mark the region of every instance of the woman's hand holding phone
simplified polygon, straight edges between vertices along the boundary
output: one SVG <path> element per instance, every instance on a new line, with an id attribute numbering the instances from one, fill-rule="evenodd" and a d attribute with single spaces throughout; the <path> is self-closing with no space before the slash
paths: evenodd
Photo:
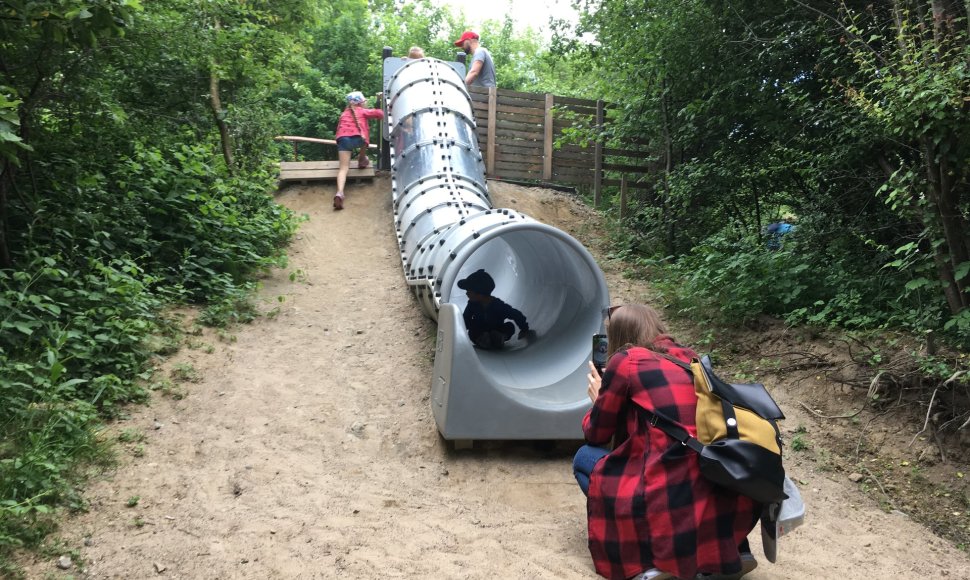
<path id="1" fill-rule="evenodd" d="M 588 364 L 589 364 L 590 371 L 587 376 L 588 384 L 587 392 L 592 402 L 595 402 L 601 387 L 601 377 L 599 372 L 591 360 Z"/>

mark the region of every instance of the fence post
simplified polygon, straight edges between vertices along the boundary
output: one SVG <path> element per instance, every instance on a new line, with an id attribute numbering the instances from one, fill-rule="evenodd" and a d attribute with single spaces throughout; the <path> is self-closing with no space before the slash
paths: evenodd
<path id="1" fill-rule="evenodd" d="M 552 176 L 553 154 L 553 117 L 554 97 L 551 93 L 546 93 L 545 98 L 544 129 L 543 165 L 542 178 L 547 181 L 551 180 Z"/>
<path id="2" fill-rule="evenodd" d="M 604 104 L 602 100 L 597 100 L 596 121 L 596 129 L 597 133 L 596 137 L 594 153 L 594 181 L 593 186 L 594 192 L 594 207 L 599 207 L 601 203 L 602 193 L 602 180 L 603 148 L 602 137 L 604 118 Z"/>
<path id="3" fill-rule="evenodd" d="M 497 105 L 497 87 L 489 87 L 488 91 L 488 107 L 486 165 L 486 174 L 494 177 L 496 142 L 496 127 Z"/>
<path id="4" fill-rule="evenodd" d="M 293 159 L 294 161 L 298 161 L 298 143 L 297 141 L 293 141 Z"/>
<path id="5" fill-rule="evenodd" d="M 387 130 L 387 108 L 386 95 L 382 94 L 380 106 L 384 113 L 384 117 L 381 121 L 378 161 L 377 168 L 383 170 L 390 170 L 390 151 L 388 142 L 385 138 Z M 383 61 L 393 56 L 393 48 L 389 46 L 384 46 L 382 50 L 382 70 L 383 68 Z M 385 79 L 382 83 L 382 90 L 387 88 L 384 85 Z"/>
<path id="6" fill-rule="evenodd" d="M 626 219 L 628 211 L 628 194 L 627 177 L 626 173 L 621 174 L 620 207 L 620 218 L 621 222 Z"/>

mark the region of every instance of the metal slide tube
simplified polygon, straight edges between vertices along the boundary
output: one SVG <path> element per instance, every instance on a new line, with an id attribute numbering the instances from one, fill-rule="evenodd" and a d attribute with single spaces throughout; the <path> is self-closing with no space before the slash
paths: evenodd
<path id="1" fill-rule="evenodd" d="M 458 308 L 458 323 L 446 325 L 454 331 L 445 337 L 440 326 L 436 359 L 436 418 L 440 431 L 448 439 L 580 438 L 579 419 L 590 403 L 585 394 L 585 366 L 590 354 L 590 336 L 602 329 L 602 312 L 610 303 L 603 274 L 589 252 L 571 236 L 512 209 L 493 209 L 488 193 L 482 156 L 479 148 L 472 102 L 454 64 L 432 59 L 409 60 L 385 59 L 386 133 L 389 137 L 394 217 L 404 274 L 426 314 L 437 321 L 443 303 Z M 460 312 L 468 302 L 464 292 L 457 288 L 457 281 L 483 267 L 496 281 L 495 295 L 524 313 L 537 337 L 529 341 L 513 338 L 502 351 L 484 351 L 471 347 L 460 321 Z M 474 417 L 450 413 L 446 407 L 458 405 L 459 390 L 495 390 L 490 400 L 505 400 L 494 408 L 505 417 Z M 476 403 L 474 415 L 488 414 L 487 403 Z M 462 358 L 444 362 L 445 355 Z"/>

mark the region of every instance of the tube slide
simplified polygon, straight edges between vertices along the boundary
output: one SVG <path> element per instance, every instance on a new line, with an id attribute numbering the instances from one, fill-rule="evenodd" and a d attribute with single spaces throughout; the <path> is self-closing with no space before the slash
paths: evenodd
<path id="1" fill-rule="evenodd" d="M 603 274 L 590 253 L 571 236 L 514 210 L 493 208 L 488 193 L 471 100 L 465 88 L 459 65 L 429 58 L 409 61 L 388 57 L 385 62 L 386 134 L 389 138 L 394 217 L 405 277 L 425 312 L 439 323 L 432 386 L 433 413 L 440 433 L 447 440 L 503 439 L 582 439 L 581 418 L 590 406 L 585 379 L 593 334 L 602 331 L 602 317 L 610 301 Z M 456 283 L 478 269 L 485 269 L 495 281 L 494 295 L 524 313 L 534 335 L 521 340 L 514 335 L 501 349 L 485 350 L 472 344 L 461 315 L 469 300 Z"/>

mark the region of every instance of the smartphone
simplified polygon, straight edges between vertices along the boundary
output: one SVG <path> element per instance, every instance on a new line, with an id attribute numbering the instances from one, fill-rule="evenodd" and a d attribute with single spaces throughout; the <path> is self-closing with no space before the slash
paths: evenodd
<path id="1" fill-rule="evenodd" d="M 607 362 L 607 356 L 608 346 L 607 335 L 603 334 L 594 334 L 592 338 L 592 363 L 599 373 L 602 374 Z"/>

